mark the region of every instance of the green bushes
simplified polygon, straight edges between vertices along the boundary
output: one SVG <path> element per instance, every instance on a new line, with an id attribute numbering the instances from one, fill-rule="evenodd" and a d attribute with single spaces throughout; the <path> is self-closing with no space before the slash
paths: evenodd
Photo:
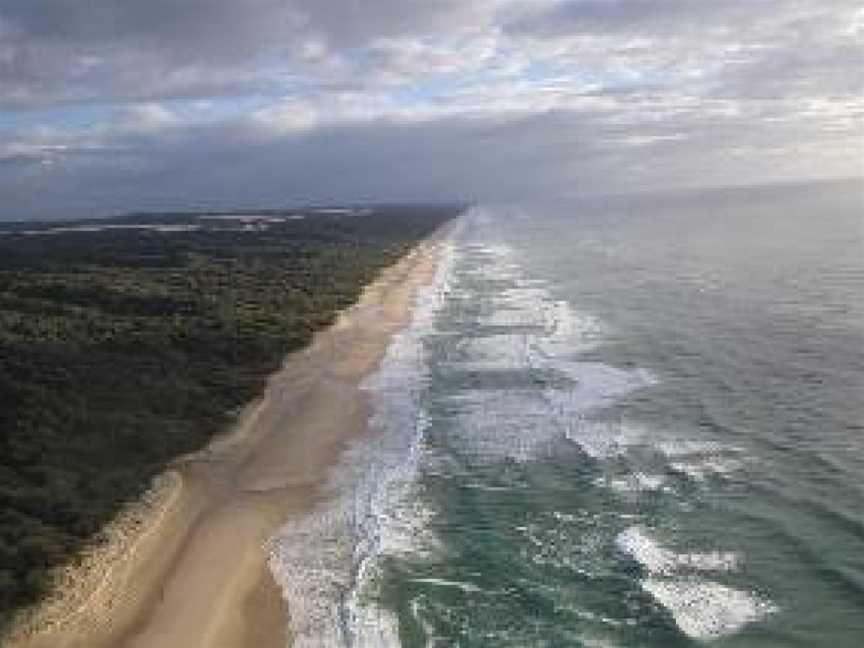
<path id="1" fill-rule="evenodd" d="M 51 568 L 69 559 L 111 519 L 123 504 L 140 496 L 153 476 L 179 455 L 198 449 L 230 422 L 230 414 L 254 397 L 285 354 L 308 343 L 314 330 L 332 321 L 336 310 L 355 301 L 365 282 L 462 208 L 457 206 L 381 207 L 362 217 L 322 215 L 270 224 L 266 231 L 236 231 L 220 220 L 217 229 L 167 233 L 137 229 L 113 229 L 97 232 L 70 232 L 35 236 L 9 232 L 0 236 L 0 631 L 16 608 L 33 603 L 43 594 Z M 204 223 L 196 215 L 142 216 L 120 218 L 123 223 L 145 222 Z"/>

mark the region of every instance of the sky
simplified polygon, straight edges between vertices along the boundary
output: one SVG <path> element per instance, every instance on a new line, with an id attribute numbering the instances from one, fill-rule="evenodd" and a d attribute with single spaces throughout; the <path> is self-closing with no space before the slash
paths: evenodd
<path id="1" fill-rule="evenodd" d="M 854 0 L 146 0 L 0 0 L 0 219 L 83 217 L 138 210 L 268 207 L 309 202 L 460 199 L 503 201 L 602 193 L 864 176 L 864 5 Z"/>

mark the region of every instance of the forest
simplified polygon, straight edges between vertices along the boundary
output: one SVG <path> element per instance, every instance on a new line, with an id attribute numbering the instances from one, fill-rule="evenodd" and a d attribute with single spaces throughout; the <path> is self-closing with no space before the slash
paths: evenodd
<path id="1" fill-rule="evenodd" d="M 363 286 L 382 269 L 463 209 L 463 205 L 437 204 L 219 213 L 139 214 L 64 223 L 8 223 L 0 226 L 0 631 L 20 608 L 37 602 L 50 584 L 52 570 L 101 537 L 100 531 L 124 505 L 142 496 L 153 478 L 178 456 L 203 447 L 213 436 L 230 426 L 240 408 L 260 393 L 269 374 L 279 367 L 285 354 L 307 345 L 314 331 L 332 322 L 338 310 L 355 302 Z"/>

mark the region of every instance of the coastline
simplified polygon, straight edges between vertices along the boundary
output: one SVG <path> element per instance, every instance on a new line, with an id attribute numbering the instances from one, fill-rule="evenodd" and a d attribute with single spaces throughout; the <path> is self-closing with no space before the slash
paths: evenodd
<path id="1" fill-rule="evenodd" d="M 364 289 L 357 303 L 340 313 L 335 324 L 316 334 L 310 347 L 289 355 L 268 381 L 263 396 L 245 408 L 231 432 L 216 438 L 202 451 L 176 460 L 153 486 L 145 501 L 129 507 L 107 531 L 109 542 L 95 547 L 78 565 L 67 568 L 58 586 L 58 596 L 51 597 L 17 626 L 3 644 L 9 648 L 196 647 L 286 646 L 288 609 L 268 567 L 267 541 L 289 517 L 309 510 L 321 498 L 321 487 L 347 442 L 365 432 L 369 408 L 359 382 L 378 366 L 392 334 L 409 322 L 415 291 L 433 277 L 441 243 L 450 226 L 446 225 L 388 268 Z"/>

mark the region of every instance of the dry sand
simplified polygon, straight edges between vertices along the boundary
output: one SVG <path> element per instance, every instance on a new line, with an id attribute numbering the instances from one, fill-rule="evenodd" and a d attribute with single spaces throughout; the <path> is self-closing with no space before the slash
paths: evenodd
<path id="1" fill-rule="evenodd" d="M 280 371 L 273 375 L 262 398 L 246 409 L 233 432 L 212 442 L 206 450 L 178 461 L 162 478 L 149 505 L 137 507 L 113 529 L 116 541 L 94 551 L 88 562 L 69 575 L 69 585 L 3 644 L 15 648 L 282 648 L 290 642 L 285 633 L 289 611 L 267 567 L 267 541 L 288 517 L 306 511 L 315 504 L 328 473 L 348 441 L 365 432 L 369 405 L 358 383 L 380 362 L 391 335 L 407 323 L 417 288 L 432 279 L 442 235 L 426 240 L 366 288 L 357 304 L 343 312 L 333 326 L 317 335 L 309 349 L 289 355 Z"/>

